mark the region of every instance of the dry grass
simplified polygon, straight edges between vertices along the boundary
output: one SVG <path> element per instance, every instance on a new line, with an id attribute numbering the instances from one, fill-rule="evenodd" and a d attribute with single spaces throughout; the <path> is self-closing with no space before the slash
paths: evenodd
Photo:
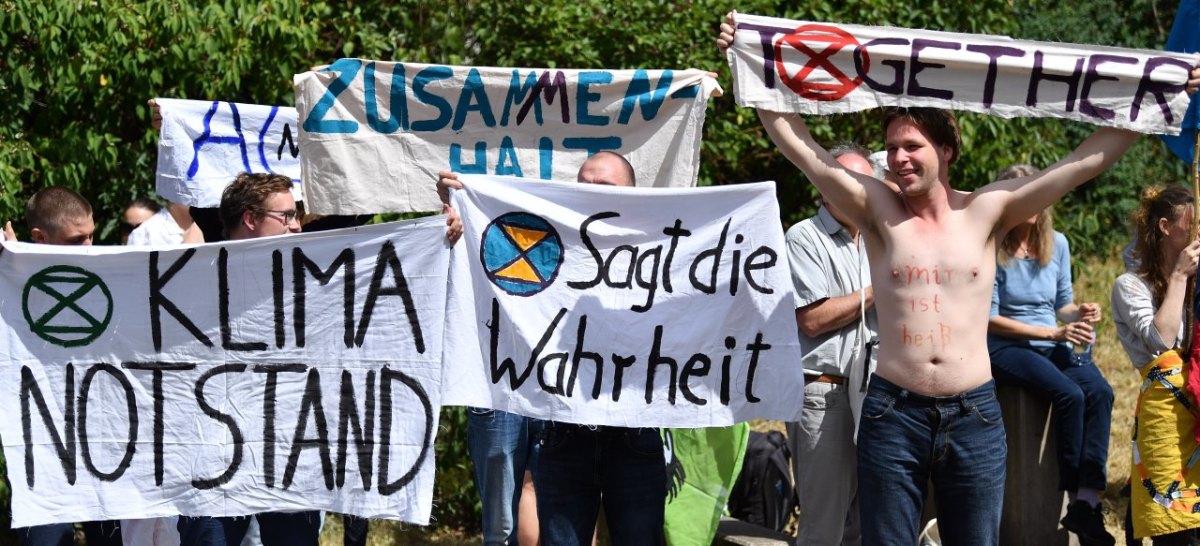
<path id="1" fill-rule="evenodd" d="M 395 521 L 371 520 L 367 546 L 480 546 L 481 536 L 465 536 L 457 531 L 403 524 Z M 341 516 L 327 514 L 320 538 L 320 546 L 342 546 L 343 530 Z"/>
<path id="2" fill-rule="evenodd" d="M 1111 318 L 1111 290 L 1116 278 L 1125 271 L 1118 248 L 1113 248 L 1107 257 L 1074 263 L 1075 297 L 1076 302 L 1097 302 L 1102 305 L 1104 318 L 1100 324 L 1092 357 L 1113 389 L 1115 398 L 1112 416 L 1107 470 L 1108 484 L 1103 500 L 1106 511 L 1106 526 L 1119 540 L 1123 535 L 1123 521 L 1128 499 L 1119 495 L 1130 474 L 1131 464 L 1131 431 L 1134 410 L 1140 385 L 1139 375 L 1117 340 L 1115 326 Z"/>

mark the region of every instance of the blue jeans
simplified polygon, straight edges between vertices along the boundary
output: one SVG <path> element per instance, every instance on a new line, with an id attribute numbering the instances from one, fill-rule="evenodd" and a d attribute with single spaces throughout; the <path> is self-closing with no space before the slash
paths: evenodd
<path id="1" fill-rule="evenodd" d="M 301 512 L 275 512 L 254 514 L 258 521 L 263 546 L 317 546 L 321 523 L 321 511 L 303 511 Z M 180 546 L 238 546 L 247 532 L 251 516 L 238 517 L 180 516 L 177 525 L 180 535 Z"/>
<path id="2" fill-rule="evenodd" d="M 602 502 L 612 545 L 660 546 L 664 544 L 663 527 L 667 483 L 664 453 L 659 429 L 647 428 L 594 427 L 548 422 L 541 434 L 539 460 L 534 473 L 542 546 L 590 546 Z"/>
<path id="3" fill-rule="evenodd" d="M 21 546 L 74 546 L 74 523 L 57 523 L 15 529 Z M 82 525 L 88 546 L 122 546 L 122 538 L 119 519 L 109 521 L 96 521 L 84 522 Z"/>
<path id="4" fill-rule="evenodd" d="M 468 408 L 467 448 L 474 467 L 474 481 L 482 503 L 483 545 L 488 546 L 517 544 L 517 512 L 525 471 L 536 463 L 534 437 L 541 425 L 540 421 L 504 411 Z"/>
<path id="5" fill-rule="evenodd" d="M 15 529 L 21 546 L 74 546 L 74 525 L 70 523 L 58 523 L 56 524 L 47 524 Z"/>
<path id="6" fill-rule="evenodd" d="M 858 440 L 859 508 L 863 544 L 911 546 L 916 542 L 927 484 L 932 482 L 935 492 L 939 531 L 944 545 L 997 545 L 1004 487 L 1007 448 L 1000 408 L 992 381 L 955 396 L 931 397 L 909 392 L 874 374 L 863 405 Z"/>
<path id="7" fill-rule="evenodd" d="M 1051 401 L 1054 415 L 1059 473 L 1059 490 L 1074 491 L 1081 487 L 1103 491 L 1106 485 L 1106 468 L 1114 392 L 1095 364 L 1073 365 L 1071 349 L 1062 343 L 1052 348 L 1043 349 L 1020 346 L 1007 346 L 999 349 L 991 354 L 992 370 L 997 383 L 1019 386 Z"/>
<path id="8" fill-rule="evenodd" d="M 343 515 L 343 546 L 366 546 L 369 529 L 369 519 L 351 515 Z"/>

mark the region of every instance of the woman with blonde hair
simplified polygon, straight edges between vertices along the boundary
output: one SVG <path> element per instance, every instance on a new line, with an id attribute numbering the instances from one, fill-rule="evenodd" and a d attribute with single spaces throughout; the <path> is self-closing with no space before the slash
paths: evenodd
<path id="1" fill-rule="evenodd" d="M 1094 325 L 1101 318 L 1099 303 L 1074 303 L 1069 246 L 1064 235 L 1054 230 L 1049 207 L 1013 228 L 997 246 L 997 267 L 988 332 L 988 343 L 993 375 L 998 384 L 1016 385 L 1053 403 L 1059 479 L 1058 488 L 1067 492 L 1071 501 L 1061 525 L 1079 536 L 1080 544 L 1113 546 L 1115 539 L 1105 528 L 1099 498 L 1106 485 L 1106 470 L 1113 398 L 1113 390 L 1089 357 Z M 1015 165 L 999 173 L 997 180 L 1033 175 L 1037 170 L 1027 165 Z"/>
<path id="2" fill-rule="evenodd" d="M 1119 276 L 1113 288 L 1112 303 L 1118 338 L 1133 364 L 1138 368 L 1143 379 L 1135 411 L 1131 480 L 1132 537 L 1152 536 L 1156 545 L 1192 544 L 1193 530 L 1200 527 L 1200 473 L 1190 473 L 1200 453 L 1193 430 L 1195 425 L 1196 399 L 1185 387 L 1187 367 L 1180 347 L 1185 339 L 1184 310 L 1188 278 L 1195 274 L 1200 244 L 1192 234 L 1193 198 L 1189 191 L 1178 185 L 1162 189 L 1151 188 L 1144 193 L 1134 219 L 1135 228 L 1134 257 L 1138 263 L 1135 269 Z"/>

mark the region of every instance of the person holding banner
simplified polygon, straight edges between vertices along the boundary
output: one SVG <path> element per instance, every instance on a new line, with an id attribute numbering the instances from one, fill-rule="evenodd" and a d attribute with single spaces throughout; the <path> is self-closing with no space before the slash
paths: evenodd
<path id="1" fill-rule="evenodd" d="M 1047 208 L 1009 231 L 997 249 L 997 270 L 988 329 L 988 342 L 993 374 L 999 384 L 1017 385 L 1053 403 L 1060 490 L 1067 491 L 1070 501 L 1062 526 L 1079 536 L 1081 544 L 1114 545 L 1115 539 L 1105 528 L 1099 498 L 1107 483 L 1106 468 L 1114 391 L 1090 358 L 1094 337 L 1093 325 L 1102 318 L 1099 303 L 1075 303 L 1073 299 L 1070 253 L 1066 237 L 1053 229 L 1051 209 Z M 1037 171 L 1030 165 L 1014 165 L 1000 172 L 998 180 L 1029 176 Z"/>
<path id="2" fill-rule="evenodd" d="M 662 545 L 667 482 L 666 463 L 659 429 L 599 426 L 548 421 L 537 438 L 537 461 L 533 471 L 541 544 L 548 546 L 585 546 L 593 544 L 601 505 L 603 505 L 612 544 Z M 632 165 L 623 157 L 613 152 L 601 151 L 584 160 L 577 173 L 577 182 L 623 187 L 635 187 L 635 174 Z M 457 212 L 447 204 L 447 236 L 453 243 L 462 233 L 462 225 Z M 448 204 L 448 189 L 463 187 L 452 172 L 442 172 L 438 184 L 439 195 Z"/>
<path id="3" fill-rule="evenodd" d="M 540 541 L 540 527 L 533 474 L 538 454 L 536 440 L 544 425 L 542 421 L 502 410 L 469 407 L 467 415 L 467 446 L 473 469 L 472 477 L 481 502 L 483 541 L 484 546 L 537 545 Z M 463 187 L 456 175 L 448 170 L 439 174 L 437 189 L 447 217 L 447 241 L 454 246 L 464 233 L 460 215 L 449 203 L 449 190 Z"/>
<path id="4" fill-rule="evenodd" d="M 800 509 L 796 545 L 861 545 L 856 493 L 855 440 L 858 408 L 853 407 L 861 382 L 850 381 L 851 376 L 867 380 L 866 368 L 874 364 L 877 323 L 873 309 L 874 299 L 869 280 L 869 270 L 858 229 L 835 207 L 823 201 L 817 215 L 790 227 L 786 236 L 789 261 L 797 300 L 796 316 L 803 353 L 802 365 L 805 376 L 804 409 L 801 421 L 786 424 Z M 874 172 L 867 149 L 855 144 L 841 144 L 830 150 L 838 164 L 869 177 Z"/>
<path id="5" fill-rule="evenodd" d="M 998 544 L 1006 460 L 1005 435 L 987 351 L 987 315 L 996 271 L 995 248 L 999 236 L 1111 166 L 1137 138 L 1137 132 L 1107 127 L 1098 130 L 1063 160 L 1032 176 L 994 182 L 972 193 L 952 189 L 949 169 L 961 156 L 961 141 L 955 117 L 947 110 L 915 108 L 886 108 L 882 124 L 890 180 L 901 189 L 897 194 L 880 180 L 843 168 L 814 138 L 801 117 L 761 109 L 756 110 L 771 139 L 825 196 L 860 228 L 866 241 L 880 326 L 880 358 L 864 403 L 857 448 L 860 490 L 872 493 L 860 497 L 863 544 L 911 546 L 917 539 L 927 483 L 935 487 L 939 532 L 947 544 Z M 731 12 L 722 26 L 716 44 L 725 51 L 734 43 L 735 23 Z M 1200 68 L 1191 71 L 1185 90 L 1192 95 L 1200 85 Z"/>
<path id="6" fill-rule="evenodd" d="M 38 191 L 26 204 L 26 221 L 31 230 L 31 242 L 43 244 L 78 246 L 91 246 L 94 229 L 92 207 L 86 199 L 74 191 L 64 187 L 52 186 Z M 69 546 L 74 544 L 74 523 L 56 523 L 25 528 L 17 531 L 22 546 Z M 88 546 L 120 546 L 122 542 L 121 528 L 118 521 L 89 521 L 82 524 Z M 8 238 L 15 241 L 15 236 L 8 234 Z"/>
<path id="7" fill-rule="evenodd" d="M 655 428 L 632 428 L 552 422 L 547 422 L 538 440 L 539 458 L 534 473 L 542 540 L 545 546 L 586 546 L 592 543 L 600 508 L 602 503 L 612 544 L 662 545 L 665 503 L 667 492 L 666 463 L 659 430 Z M 633 167 L 620 155 L 610 152 L 599 152 L 589 158 L 579 167 L 577 182 L 632 188 L 636 184 Z"/>
<path id="8" fill-rule="evenodd" d="M 1184 385 L 1195 371 L 1185 366 L 1182 348 L 1187 334 L 1184 320 L 1188 279 L 1196 274 L 1200 243 L 1192 234 L 1194 196 L 1179 185 L 1147 189 L 1134 216 L 1135 232 L 1134 254 L 1138 266 L 1118 277 L 1112 291 L 1112 309 L 1119 341 L 1143 379 L 1135 411 L 1131 504 L 1132 525 L 1126 537 L 1153 537 L 1155 546 L 1193 544 L 1195 529 L 1200 528 L 1200 495 L 1200 481 L 1192 471 L 1198 446 L 1194 431 L 1197 401 Z"/>
<path id="9" fill-rule="evenodd" d="M 230 241 L 299 233 L 301 229 L 296 204 L 291 192 L 293 183 L 290 178 L 279 174 L 242 173 L 224 190 L 219 208 L 223 236 Z M 322 514 L 317 510 L 285 513 L 260 513 L 254 515 L 259 524 L 263 546 L 317 546 Z M 177 525 L 182 546 L 235 546 L 240 544 L 250 523 L 250 517 L 180 516 Z"/>

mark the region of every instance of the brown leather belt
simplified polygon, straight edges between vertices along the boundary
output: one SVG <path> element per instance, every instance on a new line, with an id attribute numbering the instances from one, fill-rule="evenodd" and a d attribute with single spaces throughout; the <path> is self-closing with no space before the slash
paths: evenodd
<path id="1" fill-rule="evenodd" d="M 816 382 L 819 383 L 826 383 L 836 385 L 843 385 L 847 381 L 845 377 L 827 374 L 823 374 L 819 375 L 805 375 L 805 384 Z"/>

